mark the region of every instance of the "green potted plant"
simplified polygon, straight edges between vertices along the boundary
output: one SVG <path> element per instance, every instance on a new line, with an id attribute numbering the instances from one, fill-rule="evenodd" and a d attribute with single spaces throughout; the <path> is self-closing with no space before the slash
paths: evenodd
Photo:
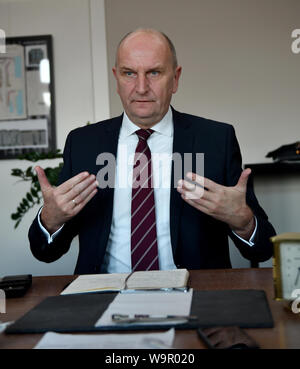
<path id="1" fill-rule="evenodd" d="M 17 168 L 12 169 L 11 175 L 19 178 L 23 181 L 30 182 L 29 189 L 25 196 L 21 200 L 15 212 L 11 214 L 11 218 L 15 223 L 14 228 L 17 228 L 26 213 L 37 204 L 41 204 L 42 196 L 41 191 L 39 183 L 38 178 L 34 170 L 33 166 L 29 166 L 26 170 L 24 170 Z M 32 162 L 36 162 L 41 160 L 62 158 L 62 154 L 60 150 L 56 150 L 46 153 L 30 152 L 19 157 L 20 160 L 26 160 Z M 61 161 L 57 166 L 53 167 L 48 167 L 44 169 L 46 175 L 51 185 L 56 185 L 63 163 Z"/>

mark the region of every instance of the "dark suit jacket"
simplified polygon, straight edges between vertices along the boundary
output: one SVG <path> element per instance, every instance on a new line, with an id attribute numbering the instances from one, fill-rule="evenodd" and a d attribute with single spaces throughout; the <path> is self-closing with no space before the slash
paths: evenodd
<path id="1" fill-rule="evenodd" d="M 257 218 L 258 227 L 255 239 L 255 245 L 251 247 L 239 240 L 231 231 L 227 225 L 204 214 L 183 201 L 174 184 L 173 168 L 172 172 L 170 210 L 170 228 L 172 248 L 175 264 L 179 267 L 190 269 L 215 268 L 230 268 L 231 264 L 229 254 L 228 235 L 232 238 L 235 244 L 245 258 L 255 262 L 268 260 L 272 254 L 272 246 L 269 239 L 275 232 L 265 213 L 258 203 L 253 191 L 252 180 L 249 179 L 246 199 Z M 82 274 L 99 273 L 105 253 L 111 226 L 114 189 L 110 188 L 101 189 L 79 214 L 66 224 L 51 245 L 47 245 L 47 239 L 40 229 L 36 217 L 31 226 L 29 232 L 30 245 L 33 255 L 38 259 L 45 262 L 55 261 L 68 251 L 73 237 L 79 234 L 79 254 L 74 274 Z M 173 151 L 181 154 L 188 153 L 204 153 L 204 173 L 206 177 L 222 185 L 231 186 L 236 185 L 241 173 L 241 155 L 233 126 L 182 113 L 173 110 L 174 132 Z M 96 158 L 100 153 L 109 152 L 116 156 L 119 133 L 122 121 L 122 116 L 86 126 L 73 130 L 68 136 L 64 151 L 64 164 L 60 177 L 59 184 L 83 171 L 96 174 L 104 165 L 96 165 Z"/>

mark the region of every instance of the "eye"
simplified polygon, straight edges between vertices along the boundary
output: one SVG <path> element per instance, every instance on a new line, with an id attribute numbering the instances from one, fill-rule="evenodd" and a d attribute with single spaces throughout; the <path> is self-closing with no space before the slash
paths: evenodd
<path id="1" fill-rule="evenodd" d="M 154 70 L 150 72 L 150 76 L 155 77 L 159 75 L 159 71 Z"/>
<path id="2" fill-rule="evenodd" d="M 128 71 L 124 72 L 124 73 L 126 77 L 131 77 L 131 78 L 135 76 L 135 73 L 131 71 Z"/>

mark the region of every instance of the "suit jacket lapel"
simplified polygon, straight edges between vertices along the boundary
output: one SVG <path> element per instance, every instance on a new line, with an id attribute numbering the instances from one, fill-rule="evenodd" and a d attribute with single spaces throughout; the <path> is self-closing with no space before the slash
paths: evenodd
<path id="1" fill-rule="evenodd" d="M 107 187 L 100 190 L 98 199 L 99 205 L 99 210 L 101 207 L 101 211 L 105 213 L 103 217 L 105 224 L 101 227 L 100 225 L 97 231 L 99 236 L 94 239 L 98 240 L 97 245 L 100 240 L 100 245 L 104 246 L 103 250 L 105 250 L 107 243 L 111 226 L 112 218 L 113 207 L 114 185 L 113 186 Z M 117 153 L 118 139 L 121 126 L 122 122 L 123 115 L 112 119 L 109 124 L 106 128 L 106 134 L 99 137 L 99 147 L 101 147 L 101 153 L 107 153 L 112 154 L 116 161 Z M 96 167 L 98 171 L 101 170 L 101 166 Z M 103 167 L 107 165 L 105 162 L 102 166 Z M 114 178 L 112 178 L 113 182 L 114 184 Z M 100 250 L 103 248 L 98 248 Z M 105 206 L 102 204 L 105 203 Z"/>
<path id="2" fill-rule="evenodd" d="M 99 136 L 99 148 L 101 148 L 100 154 L 106 153 L 112 156 L 115 161 L 117 157 L 118 139 L 120 130 L 122 122 L 122 115 L 112 119 L 106 127 L 104 136 L 103 133 Z M 114 186 L 110 186 L 114 184 L 114 178 L 115 172 L 113 166 L 106 168 L 109 172 L 110 177 L 109 180 L 110 185 L 100 190 L 103 196 L 107 196 L 108 194 L 113 195 L 114 191 Z M 97 173 L 103 168 L 107 167 L 108 162 L 101 163 L 97 163 Z"/>
<path id="3" fill-rule="evenodd" d="M 175 255 L 178 242 L 178 235 L 179 225 L 181 214 L 183 202 L 181 195 L 177 190 L 177 183 L 180 178 L 178 178 L 178 169 L 174 168 L 174 161 L 176 162 L 176 158 L 182 158 L 181 159 L 181 170 L 179 174 L 182 179 L 188 170 L 192 170 L 192 168 L 188 169 L 184 167 L 184 154 L 194 152 L 194 136 L 191 127 L 191 122 L 185 119 L 183 119 L 182 114 L 176 111 L 172 107 L 174 127 L 173 150 L 173 158 L 175 158 L 172 162 L 171 187 L 170 204 L 170 227 L 171 241 L 173 253 L 174 257 Z"/>

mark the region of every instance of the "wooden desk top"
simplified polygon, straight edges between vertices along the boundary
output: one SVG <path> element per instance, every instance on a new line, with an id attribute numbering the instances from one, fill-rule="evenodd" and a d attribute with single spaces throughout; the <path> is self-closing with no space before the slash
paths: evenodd
<path id="1" fill-rule="evenodd" d="M 274 300 L 272 273 L 272 269 L 268 268 L 260 269 L 239 269 L 190 271 L 190 286 L 197 290 L 247 289 L 262 289 L 266 292 L 275 324 L 274 328 L 262 329 L 246 329 L 247 333 L 257 341 L 261 348 L 300 348 L 300 314 L 294 314 L 285 308 L 285 303 Z M 75 278 L 75 276 L 50 276 L 48 277 L 34 277 L 32 286 L 23 298 L 7 299 L 6 310 L 6 314 L 0 314 L 0 320 L 5 321 L 10 321 L 15 320 L 22 316 L 48 296 L 53 296 L 58 295 L 67 284 Z M 33 348 L 41 338 L 43 334 L 0 334 L 0 349 L 9 348 Z M 198 337 L 194 330 L 176 330 L 174 347 L 185 349 L 197 349 L 205 347 Z"/>

